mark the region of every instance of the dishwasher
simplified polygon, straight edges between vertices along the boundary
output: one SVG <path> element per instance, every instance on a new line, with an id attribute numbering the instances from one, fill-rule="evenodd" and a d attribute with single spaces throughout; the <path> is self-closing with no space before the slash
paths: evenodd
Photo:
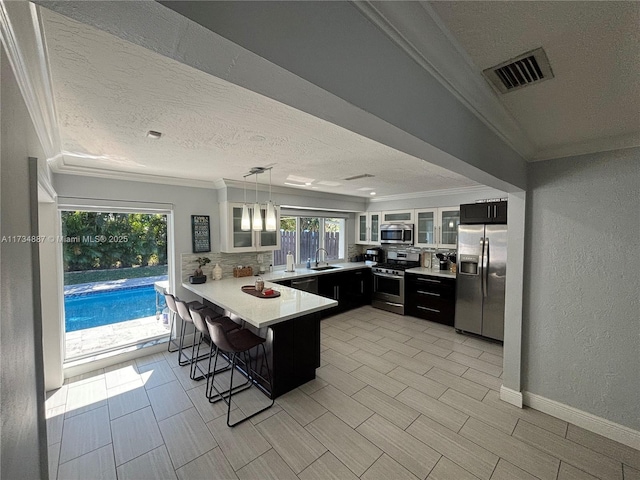
<path id="1" fill-rule="evenodd" d="M 318 276 L 308 277 L 297 279 L 291 279 L 291 287 L 292 288 L 316 294 L 318 293 Z"/>

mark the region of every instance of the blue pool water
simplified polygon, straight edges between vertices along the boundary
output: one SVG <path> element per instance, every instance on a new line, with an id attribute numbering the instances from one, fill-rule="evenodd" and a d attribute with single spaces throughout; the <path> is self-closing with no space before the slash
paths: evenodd
<path id="1" fill-rule="evenodd" d="M 154 285 L 145 285 L 139 287 L 88 293 L 77 295 L 66 295 L 64 300 L 65 308 L 65 323 L 67 332 L 106 325 L 123 321 L 156 315 L 156 297 Z"/>

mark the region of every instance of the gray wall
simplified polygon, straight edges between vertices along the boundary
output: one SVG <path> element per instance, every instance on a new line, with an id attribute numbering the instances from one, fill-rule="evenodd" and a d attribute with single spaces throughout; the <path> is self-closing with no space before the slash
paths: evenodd
<path id="1" fill-rule="evenodd" d="M 40 309 L 37 243 L 22 243 L 4 242 L 0 244 L 1 288 L 0 302 L 1 322 L 0 351 L 2 368 L 0 376 L 1 390 L 1 457 L 0 478 L 48 479 L 44 386 L 42 370 L 42 338 Z M 1 215 L 0 236 L 37 235 L 37 193 L 36 172 L 34 168 L 30 171 L 28 157 L 42 157 L 41 147 L 35 140 L 35 132 L 3 47 L 0 58 L 0 126 L 0 197 Z"/>
<path id="2" fill-rule="evenodd" d="M 640 148 L 636 148 L 530 164 L 529 172 L 530 191 L 527 200 L 527 253 L 525 265 L 525 302 L 523 334 L 523 378 L 525 390 L 635 429 L 640 430 L 640 282 Z"/>

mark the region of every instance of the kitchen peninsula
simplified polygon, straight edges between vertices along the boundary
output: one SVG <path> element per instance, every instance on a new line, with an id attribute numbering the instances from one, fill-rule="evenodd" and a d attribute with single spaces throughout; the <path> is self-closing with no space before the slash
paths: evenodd
<path id="1" fill-rule="evenodd" d="M 237 322 L 250 329 L 267 340 L 266 346 L 273 383 L 272 397 L 275 398 L 315 378 L 315 369 L 320 366 L 320 312 L 337 305 L 336 301 L 307 292 L 265 281 L 265 288 L 272 288 L 280 292 L 280 296 L 276 298 L 258 298 L 242 291 L 240 287 L 253 284 L 256 277 L 231 278 L 194 285 L 184 282 L 182 286 L 201 297 L 205 304 L 216 306 Z"/>

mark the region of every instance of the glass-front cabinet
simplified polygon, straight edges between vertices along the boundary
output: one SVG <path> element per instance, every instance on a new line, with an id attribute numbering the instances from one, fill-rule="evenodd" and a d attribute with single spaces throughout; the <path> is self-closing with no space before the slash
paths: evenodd
<path id="1" fill-rule="evenodd" d="M 397 211 L 388 211 L 382 212 L 382 224 L 397 222 L 412 223 L 414 219 L 414 210 L 399 210 Z"/>
<path id="2" fill-rule="evenodd" d="M 366 245 L 380 245 L 380 223 L 381 216 L 380 212 L 363 212 L 356 214 L 356 243 Z"/>
<path id="3" fill-rule="evenodd" d="M 460 219 L 459 206 L 453 207 L 446 207 L 423 209 L 415 209 L 416 233 L 415 246 L 420 247 L 457 248 L 457 243 L 458 227 Z"/>
<path id="4" fill-rule="evenodd" d="M 243 203 L 236 203 L 223 202 L 220 204 L 221 226 L 221 251 L 227 253 L 233 253 L 257 251 L 268 251 L 280 249 L 280 233 L 279 229 L 273 232 L 266 231 L 266 226 L 265 218 L 266 212 L 264 208 L 261 209 L 263 227 L 261 231 L 257 231 L 249 230 L 244 232 L 241 228 L 242 211 Z M 279 208 L 276 207 L 276 225 L 280 225 L 280 215 Z M 251 219 L 252 219 L 253 211 L 251 205 L 249 209 Z"/>

